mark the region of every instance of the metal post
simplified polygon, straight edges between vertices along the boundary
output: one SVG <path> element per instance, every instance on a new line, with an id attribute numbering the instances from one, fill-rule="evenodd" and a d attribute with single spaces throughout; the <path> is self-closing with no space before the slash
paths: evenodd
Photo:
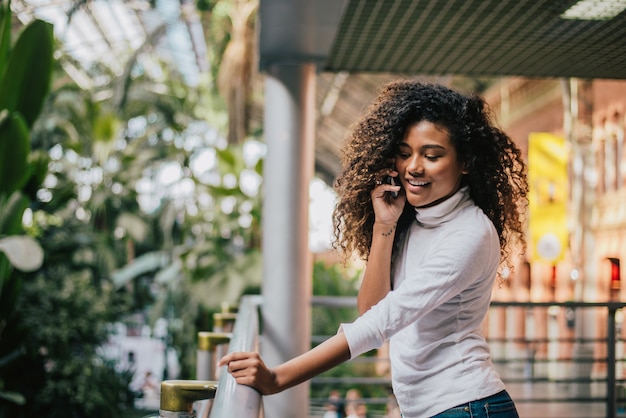
<path id="1" fill-rule="evenodd" d="M 196 364 L 196 379 L 201 380 L 212 380 L 216 381 L 219 377 L 217 364 L 222 355 L 219 348 L 229 343 L 232 337 L 232 333 L 216 332 L 198 332 L 198 344 Z M 208 417 L 211 407 L 211 400 L 198 402 L 199 418 L 204 418 Z"/>
<path id="2" fill-rule="evenodd" d="M 288 360 L 310 349 L 310 306 L 312 263 L 312 256 L 308 248 L 309 196 L 309 184 L 314 172 L 315 90 L 315 64 L 284 65 L 271 65 L 266 74 L 264 115 L 265 137 L 267 152 L 264 168 L 263 239 L 263 289 L 264 303 L 262 309 L 263 331 L 261 345 L 261 352 L 267 365 L 271 367 Z M 307 382 L 280 394 L 269 396 L 264 400 L 266 415 L 270 417 L 291 418 L 308 418 L 309 388 Z"/>
<path id="3" fill-rule="evenodd" d="M 224 313 L 237 313 L 238 311 L 239 306 L 237 303 L 227 302 L 222 302 L 221 305 L 221 312 Z"/>
<path id="4" fill-rule="evenodd" d="M 616 381 L 616 317 L 615 319 L 617 308 L 613 306 L 608 306 L 607 337 L 607 418 L 615 418 L 617 413 L 616 390 L 617 390 Z"/>
<path id="5" fill-rule="evenodd" d="M 185 380 L 166 380 L 161 383 L 160 414 L 160 418 L 197 418 L 193 407 L 193 403 L 200 400 L 210 399 L 214 398 L 217 388 L 217 383 L 213 381 Z"/>
<path id="6" fill-rule="evenodd" d="M 231 340 L 232 334 L 230 333 L 216 332 L 198 332 L 198 342 L 196 372 L 196 378 L 200 380 L 217 380 L 217 361 L 219 360 L 219 356 L 217 356 L 217 348 L 221 345 L 227 344 Z"/>
<path id="7" fill-rule="evenodd" d="M 218 334 L 222 333 L 232 333 L 233 328 L 238 315 L 237 313 L 215 313 L 213 316 L 214 320 L 213 331 Z M 217 361 L 227 353 L 229 348 L 228 341 L 217 345 L 215 349 L 215 355 Z M 215 378 L 219 378 L 219 373 L 217 373 Z"/>
<path id="8" fill-rule="evenodd" d="M 227 313 L 222 312 L 218 313 L 213 313 L 213 332 L 232 332 L 233 327 L 234 323 L 237 318 L 237 313 Z"/>

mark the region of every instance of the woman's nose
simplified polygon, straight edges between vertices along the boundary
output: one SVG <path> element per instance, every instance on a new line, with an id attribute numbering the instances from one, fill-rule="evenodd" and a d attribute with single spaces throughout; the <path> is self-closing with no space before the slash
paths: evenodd
<path id="1" fill-rule="evenodd" d="M 416 157 L 411 158 L 408 165 L 407 164 L 407 169 L 411 175 L 422 175 L 424 172 L 424 167 L 420 158 L 416 156 Z"/>

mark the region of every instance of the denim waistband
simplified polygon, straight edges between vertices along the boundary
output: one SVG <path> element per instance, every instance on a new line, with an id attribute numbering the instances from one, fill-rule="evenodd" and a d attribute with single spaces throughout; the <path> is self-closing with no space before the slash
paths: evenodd
<path id="1" fill-rule="evenodd" d="M 510 396 L 506 390 L 502 390 L 502 391 L 490 396 L 476 400 L 477 401 L 467 402 L 456 406 L 453 408 L 465 407 L 463 406 L 468 406 L 473 402 L 487 402 L 492 401 L 503 398 L 510 398 Z"/>

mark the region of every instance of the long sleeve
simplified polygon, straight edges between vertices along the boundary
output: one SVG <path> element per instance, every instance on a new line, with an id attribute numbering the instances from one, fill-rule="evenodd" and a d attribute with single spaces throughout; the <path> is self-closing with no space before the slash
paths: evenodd
<path id="1" fill-rule="evenodd" d="M 396 287 L 382 300 L 352 324 L 343 324 L 342 328 L 348 340 L 353 357 L 378 347 L 386 340 L 410 324 L 414 323 L 461 294 L 466 289 L 470 290 L 477 287 L 477 282 L 484 277 L 492 279 L 499 260 L 493 257 L 486 262 L 486 254 L 499 254 L 499 244 L 495 230 L 480 228 L 474 221 L 471 228 L 464 227 L 454 230 L 454 225 L 447 226 L 445 235 L 440 233 L 444 231 L 422 230 L 417 224 L 410 236 L 424 235 L 427 240 L 410 241 L 405 246 L 400 272 L 396 277 Z M 468 292 L 462 297 L 465 309 L 474 310 L 470 304 L 475 302 L 478 308 L 484 307 L 489 302 L 492 280 L 487 280 L 486 285 L 478 288 L 478 292 Z M 475 322 L 472 326 L 478 326 L 482 320 L 482 314 Z"/>

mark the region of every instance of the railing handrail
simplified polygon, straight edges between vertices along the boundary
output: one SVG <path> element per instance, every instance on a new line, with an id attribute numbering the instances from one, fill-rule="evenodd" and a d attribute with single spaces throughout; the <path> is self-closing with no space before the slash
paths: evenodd
<path id="1" fill-rule="evenodd" d="M 218 383 L 218 387 L 210 414 L 210 418 L 243 417 L 259 417 L 262 406 L 262 399 L 260 393 L 250 387 L 237 384 L 232 376 L 226 371 L 224 366 L 221 371 Z M 256 295 L 247 295 L 242 297 L 229 346 L 229 352 L 250 351 L 258 351 L 259 329 L 259 307 L 262 303 L 262 296 Z"/>
<path id="2" fill-rule="evenodd" d="M 605 399 L 607 407 L 607 417 L 616 417 L 616 396 L 615 389 L 617 381 L 614 366 L 616 362 L 615 349 L 616 338 L 615 331 L 615 312 L 626 307 L 626 302 L 617 301 L 597 302 L 569 301 L 545 301 L 539 302 L 523 301 L 492 301 L 491 307 L 526 307 L 530 308 L 558 306 L 564 308 L 604 308 L 608 310 L 607 339 L 607 356 L 606 361 L 609 366 L 607 372 L 607 394 L 606 398 L 589 399 L 595 401 Z M 209 417 L 214 418 L 239 417 L 246 418 L 258 418 L 262 413 L 262 397 L 257 391 L 247 386 L 237 384 L 234 379 L 223 367 L 219 377 L 218 387 Z M 241 298 L 228 352 L 243 351 L 258 351 L 260 328 L 259 309 L 264 300 L 261 295 L 248 295 Z M 311 306 L 352 307 L 356 306 L 356 297 L 313 296 L 311 300 Z M 556 399 L 535 400 L 533 401 L 560 401 Z"/>
<path id="3" fill-rule="evenodd" d="M 587 308 L 596 307 L 604 307 L 610 309 L 620 309 L 626 307 L 626 302 L 618 301 L 591 302 L 587 301 L 516 301 L 494 300 L 490 302 L 492 307 L 549 307 L 553 306 L 568 307 L 583 307 Z M 356 307 L 356 296 L 313 296 L 310 303 L 314 305 L 333 307 Z"/>
<path id="4" fill-rule="evenodd" d="M 567 338 L 568 341 L 579 343 L 606 342 L 606 357 L 599 359 L 594 357 L 586 358 L 571 358 L 571 362 L 584 363 L 606 362 L 606 378 L 594 378 L 590 376 L 583 378 L 579 377 L 571 379 L 544 379 L 552 382 L 581 383 L 602 382 L 606 383 L 606 396 L 567 398 L 568 402 L 576 401 L 581 402 L 603 402 L 606 406 L 606 418 L 613 418 L 617 417 L 617 385 L 626 382 L 623 378 L 617 379 L 615 364 L 625 359 L 618 359 L 616 355 L 616 345 L 618 340 L 616 333 L 616 312 L 626 308 L 626 302 L 613 300 L 606 301 L 514 301 L 508 300 L 495 300 L 490 303 L 490 308 L 548 308 L 555 307 L 576 309 L 593 308 L 601 308 L 607 310 L 606 337 L 602 338 Z M 313 296 L 311 300 L 311 306 L 323 306 L 339 308 L 356 306 L 356 297 Z M 528 343 L 561 341 L 561 339 L 546 338 L 540 339 L 521 337 L 513 338 L 506 337 L 502 338 L 488 338 L 488 341 L 513 342 L 519 342 Z M 564 399 L 550 398 L 534 398 L 528 399 L 518 399 L 518 401 L 541 402 L 562 402 Z M 537 382 L 542 380 L 535 377 L 516 379 L 522 382 Z M 316 378 L 312 381 L 320 383 L 331 381 L 330 379 Z M 545 359 L 544 362 L 566 361 L 566 359 Z M 535 359 L 533 354 L 532 363 L 543 361 Z M 333 378 L 333 382 L 340 382 L 339 378 Z M 514 360 L 528 361 L 528 358 Z M 319 340 L 324 336 L 315 336 Z M 512 359 L 508 359 L 505 363 L 510 363 Z M 499 360 L 494 358 L 494 362 Z"/>

